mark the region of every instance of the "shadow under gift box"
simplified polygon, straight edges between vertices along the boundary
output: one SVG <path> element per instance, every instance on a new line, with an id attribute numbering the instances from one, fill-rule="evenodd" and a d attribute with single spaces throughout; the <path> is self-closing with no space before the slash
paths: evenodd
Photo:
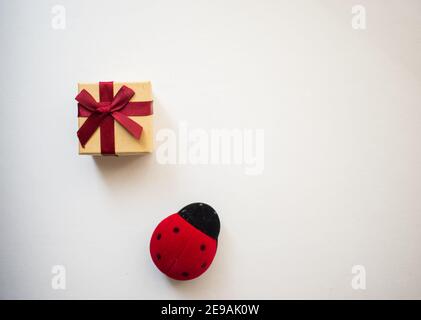
<path id="1" fill-rule="evenodd" d="M 146 116 L 129 116 L 129 118 L 138 123 L 143 128 L 141 136 L 139 140 L 135 138 L 122 126 L 118 122 L 114 120 L 114 128 L 115 150 L 115 155 L 135 155 L 153 152 L 153 114 Z M 124 85 L 136 92 L 129 102 L 138 102 L 153 101 L 151 86 L 151 82 L 114 82 L 113 85 L 114 96 L 123 85 Z M 84 155 L 101 155 L 100 126 L 98 128 L 83 148 L 79 141 L 79 154 Z M 89 92 L 96 101 L 99 101 L 99 83 L 79 83 L 78 86 L 78 94 L 84 89 Z M 78 116 L 78 127 L 80 128 L 86 120 L 87 117 Z"/>

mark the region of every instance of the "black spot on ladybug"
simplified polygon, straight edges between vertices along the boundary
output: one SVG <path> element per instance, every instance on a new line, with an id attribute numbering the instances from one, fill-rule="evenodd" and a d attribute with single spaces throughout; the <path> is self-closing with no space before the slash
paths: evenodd
<path id="1" fill-rule="evenodd" d="M 189 275 L 189 273 L 187 272 L 182 272 L 182 276 L 184 277 L 188 277 Z"/>
<path id="2" fill-rule="evenodd" d="M 205 244 L 202 244 L 200 247 L 201 252 L 202 251 L 205 251 L 206 248 Z"/>
<path id="3" fill-rule="evenodd" d="M 186 206 L 180 210 L 179 215 L 188 222 L 199 230 L 216 240 L 218 237 L 220 230 L 220 221 L 218 216 L 215 210 L 210 206 L 204 203 L 193 203 Z"/>
<path id="4" fill-rule="evenodd" d="M 161 256 L 158 252 L 156 255 L 157 260 L 160 260 L 161 258 Z"/>
<path id="5" fill-rule="evenodd" d="M 204 262 L 201 264 L 201 268 L 205 268 L 206 266 L 206 262 Z"/>
<path id="6" fill-rule="evenodd" d="M 160 240 L 161 239 L 161 235 L 162 234 L 158 233 L 157 238 L 157 240 Z"/>
<path id="7" fill-rule="evenodd" d="M 177 233 L 181 230 L 177 227 L 175 227 L 173 230 L 174 233 Z"/>

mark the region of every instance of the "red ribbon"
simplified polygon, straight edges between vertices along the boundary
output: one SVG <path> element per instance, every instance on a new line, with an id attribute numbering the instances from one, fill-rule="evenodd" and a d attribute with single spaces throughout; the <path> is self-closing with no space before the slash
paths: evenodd
<path id="1" fill-rule="evenodd" d="M 144 116 L 152 114 L 152 101 L 138 102 L 130 102 L 130 99 L 134 96 L 135 92 L 127 86 L 122 86 L 115 96 L 113 92 L 113 82 L 99 82 L 99 90 L 100 102 L 95 101 L 91 94 L 84 89 L 74 98 L 79 102 L 78 107 L 78 117 L 88 117 L 77 133 L 80 142 L 83 148 L 99 126 L 100 128 L 101 154 L 115 154 L 114 120 L 118 121 L 135 139 L 140 139 L 143 128 L 138 124 L 127 116 Z"/>

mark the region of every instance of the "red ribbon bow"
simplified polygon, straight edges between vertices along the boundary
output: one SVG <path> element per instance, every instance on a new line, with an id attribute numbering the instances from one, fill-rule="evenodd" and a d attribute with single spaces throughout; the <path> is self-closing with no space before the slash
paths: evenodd
<path id="1" fill-rule="evenodd" d="M 151 102 L 130 102 L 130 99 L 134 96 L 135 92 L 127 86 L 122 86 L 115 96 L 113 96 L 113 82 L 99 82 L 100 102 L 95 101 L 91 94 L 84 89 L 75 98 L 79 103 L 79 116 L 83 115 L 88 117 L 87 119 L 79 129 L 77 133 L 80 143 L 84 147 L 96 130 L 100 127 L 101 149 L 101 154 L 115 154 L 114 129 L 114 120 L 118 121 L 135 139 L 140 139 L 143 130 L 142 126 L 128 117 L 128 115 L 148 115 L 152 113 Z"/>

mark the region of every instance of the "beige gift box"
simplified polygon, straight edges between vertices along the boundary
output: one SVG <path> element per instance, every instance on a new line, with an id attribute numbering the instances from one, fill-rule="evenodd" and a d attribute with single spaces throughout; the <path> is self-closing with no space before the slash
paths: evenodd
<path id="1" fill-rule="evenodd" d="M 139 140 L 135 138 L 122 126 L 118 122 L 114 120 L 114 128 L 115 150 L 115 155 L 133 155 L 153 152 L 153 114 L 146 116 L 127 116 L 131 119 L 139 124 L 143 128 L 141 136 Z M 124 85 L 135 91 L 135 95 L 131 98 L 130 102 L 140 102 L 153 101 L 151 86 L 151 82 L 114 82 L 113 87 L 114 95 Z M 84 155 L 101 155 L 100 127 L 99 126 L 84 147 L 79 143 L 79 154 Z M 96 101 L 99 101 L 99 83 L 78 83 L 78 94 L 84 89 L 89 92 Z M 81 127 L 88 117 L 78 116 L 78 122 L 79 128 Z"/>

